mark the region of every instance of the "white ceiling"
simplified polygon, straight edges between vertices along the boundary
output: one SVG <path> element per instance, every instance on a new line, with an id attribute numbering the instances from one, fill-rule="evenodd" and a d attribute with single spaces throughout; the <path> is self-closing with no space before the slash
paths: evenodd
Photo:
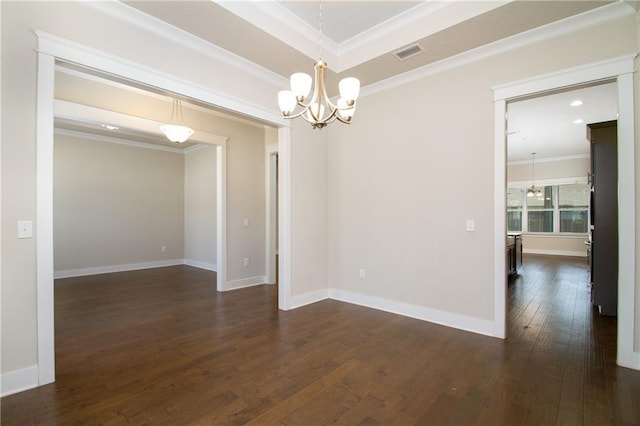
<path id="1" fill-rule="evenodd" d="M 521 101 L 509 103 L 507 111 L 508 120 L 507 145 L 509 162 L 530 161 L 532 152 L 536 153 L 536 160 L 589 155 L 590 150 L 586 134 L 586 125 L 606 121 L 617 119 L 617 92 L 615 83 L 608 83 L 563 92 Z M 583 101 L 580 106 L 571 106 L 572 101 Z"/>
<path id="2" fill-rule="evenodd" d="M 345 42 L 363 33 L 383 24 L 404 13 L 411 13 L 411 9 L 423 3 L 418 1 L 377 1 L 373 2 L 353 1 L 331 1 L 327 2 L 299 1 L 278 1 L 277 5 L 285 8 L 311 26 L 314 30 L 319 31 L 337 45 Z"/>
<path id="3" fill-rule="evenodd" d="M 606 7 L 613 1 L 477 1 L 473 0 L 421 1 L 324 1 L 320 4 L 315 1 L 136 1 L 125 1 L 116 3 L 138 13 L 144 13 L 247 59 L 276 74 L 287 78 L 291 73 L 306 70 L 310 73 L 321 48 L 330 69 L 328 85 L 347 75 L 358 77 L 365 86 L 523 32 L 602 7 Z M 530 152 L 538 152 L 537 158 L 579 155 L 589 151 L 577 139 L 584 139 L 584 126 L 575 126 L 569 118 L 560 120 L 561 115 L 574 113 L 578 110 L 564 111 L 567 96 L 589 99 L 581 108 L 586 122 L 610 120 L 615 110 L 615 88 L 610 85 L 571 95 L 566 94 L 518 102 L 509 106 L 509 132 L 516 132 L 508 140 L 510 162 L 530 159 Z M 413 43 L 419 43 L 426 52 L 408 60 L 400 61 L 391 53 Z M 324 36 L 320 42 L 319 22 Z M 516 135 L 523 137 L 516 143 Z"/>

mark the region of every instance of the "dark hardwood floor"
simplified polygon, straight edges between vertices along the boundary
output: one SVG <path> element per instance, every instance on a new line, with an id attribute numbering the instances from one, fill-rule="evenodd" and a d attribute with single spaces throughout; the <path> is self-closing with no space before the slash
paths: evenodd
<path id="1" fill-rule="evenodd" d="M 284 313 L 275 309 L 276 286 L 261 286 L 217 294 L 214 273 L 183 266 L 60 280 L 56 282 L 56 332 L 57 382 L 1 399 L 1 425 L 58 424 L 96 424 L 175 425 L 198 424 L 312 425 L 338 424 L 351 425 L 537 425 L 554 424 L 577 425 L 640 425 L 640 373 L 615 366 L 616 319 L 597 315 L 590 305 L 586 259 L 544 257 L 527 255 L 520 275 L 510 282 L 508 308 L 509 339 L 503 341 L 379 311 L 329 300 Z"/>

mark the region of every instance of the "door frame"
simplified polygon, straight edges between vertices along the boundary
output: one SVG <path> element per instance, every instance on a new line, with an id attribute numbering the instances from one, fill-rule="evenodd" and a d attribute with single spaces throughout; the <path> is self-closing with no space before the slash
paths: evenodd
<path id="1" fill-rule="evenodd" d="M 617 82 L 618 108 L 618 185 L 619 253 L 617 365 L 640 370 L 640 352 L 634 352 L 635 330 L 635 312 L 636 296 L 635 291 L 636 233 L 635 212 L 636 208 L 634 103 L 633 76 L 637 54 L 630 54 L 587 65 L 493 87 L 494 97 L 494 159 L 495 163 L 494 180 L 494 333 L 496 337 L 506 338 L 506 275 L 505 271 L 506 233 L 506 129 L 507 124 L 506 109 L 507 103 L 524 97 L 543 94 L 550 91 L 604 81 L 613 81 Z"/>
<path id="2" fill-rule="evenodd" d="M 265 209 L 265 266 L 265 280 L 267 284 L 274 284 L 276 283 L 277 227 L 278 208 L 277 203 L 277 187 L 278 183 L 277 174 L 277 167 L 278 145 L 268 145 L 265 149 L 265 198 L 266 202 Z"/>
<path id="3" fill-rule="evenodd" d="M 55 62 L 59 60 L 105 72 L 128 80 L 144 82 L 151 86 L 243 114 L 279 128 L 278 135 L 278 149 L 282 156 L 289 159 L 290 139 L 289 123 L 279 115 L 233 98 L 223 96 L 172 75 L 158 73 L 155 69 L 43 32 L 35 30 L 38 46 L 36 141 L 36 286 L 38 386 L 55 381 L 54 282 L 53 245 L 53 159 Z M 290 193 L 290 159 L 281 163 L 280 188 L 280 211 L 284 213 L 280 215 L 279 231 L 281 244 L 287 246 L 291 236 Z M 225 209 L 218 203 L 218 217 L 217 290 L 225 289 L 226 281 L 226 221 Z M 279 309 L 288 309 L 291 274 L 285 269 L 290 267 L 289 250 L 280 257 L 281 273 L 279 291 L 282 296 L 279 300 Z M 226 193 L 225 148 L 218 146 L 218 168 L 223 177 L 218 182 L 218 201 Z"/>

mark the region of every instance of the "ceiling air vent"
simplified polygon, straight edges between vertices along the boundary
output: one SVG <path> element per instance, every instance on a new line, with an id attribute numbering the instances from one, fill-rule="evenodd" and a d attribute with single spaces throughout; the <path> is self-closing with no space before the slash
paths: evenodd
<path id="1" fill-rule="evenodd" d="M 403 61 L 424 52 L 424 50 L 418 43 L 405 47 L 393 53 L 400 61 Z"/>

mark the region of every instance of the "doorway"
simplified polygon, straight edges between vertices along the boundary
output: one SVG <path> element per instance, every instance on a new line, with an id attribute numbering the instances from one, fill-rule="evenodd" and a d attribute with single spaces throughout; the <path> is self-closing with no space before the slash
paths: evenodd
<path id="1" fill-rule="evenodd" d="M 495 310 L 494 323 L 496 336 L 506 338 L 506 291 L 505 258 L 506 244 L 504 236 L 506 229 L 506 176 L 507 102 L 556 90 L 608 80 L 615 81 L 618 99 L 618 111 L 619 167 L 618 171 L 619 191 L 619 247 L 620 251 L 619 268 L 619 294 L 617 356 L 618 365 L 640 370 L 640 354 L 634 351 L 635 267 L 636 250 L 635 245 L 635 177 L 633 73 L 634 67 L 634 54 L 623 57 L 532 79 L 494 87 L 494 129 L 495 141 L 494 145 L 495 161 L 494 186 L 494 254 Z"/>
<path id="2" fill-rule="evenodd" d="M 195 100 L 207 105 L 214 105 L 275 126 L 280 126 L 278 133 L 279 152 L 287 158 L 290 147 L 290 133 L 285 122 L 279 115 L 223 97 L 199 87 L 166 75 L 160 75 L 156 71 L 92 49 L 85 49 L 75 43 L 46 34 L 38 32 L 37 130 L 36 145 L 37 193 L 36 197 L 38 232 L 36 236 L 37 284 L 38 385 L 43 385 L 55 381 L 53 270 L 53 233 L 52 206 L 54 78 L 56 61 L 70 62 L 85 68 L 97 70 L 128 81 L 143 82 L 147 86 Z M 281 186 L 286 190 L 281 192 L 281 221 L 279 229 L 281 242 L 286 246 L 290 236 L 290 194 L 288 181 L 290 177 L 290 160 L 281 163 Z M 290 264 L 286 250 L 280 260 L 281 274 L 279 290 L 280 298 L 280 309 L 287 309 L 290 273 L 285 273 Z M 219 250 L 222 256 L 219 267 L 227 265 L 223 250 Z M 218 220 L 224 220 L 224 209 Z M 223 237 L 221 243 L 226 244 Z M 224 158 L 224 153 L 218 158 Z"/>

